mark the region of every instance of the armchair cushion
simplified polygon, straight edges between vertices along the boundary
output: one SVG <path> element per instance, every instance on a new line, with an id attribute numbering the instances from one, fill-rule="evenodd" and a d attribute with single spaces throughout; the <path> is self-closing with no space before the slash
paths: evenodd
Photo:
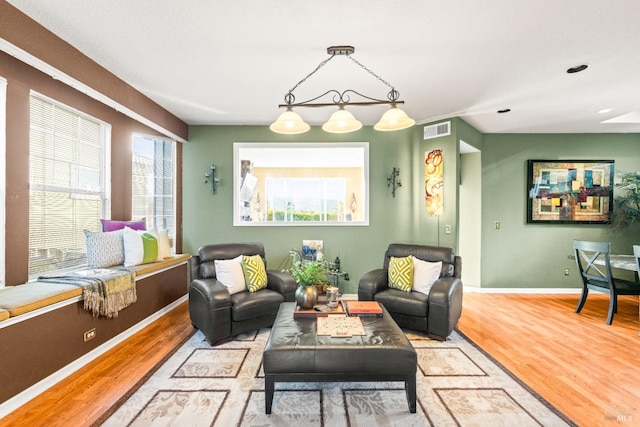
<path id="1" fill-rule="evenodd" d="M 426 317 L 428 307 L 427 303 L 428 299 L 428 295 L 416 292 L 405 292 L 395 289 L 388 289 L 377 294 L 375 300 L 383 304 L 388 311 L 396 313 L 402 313 L 413 316 L 422 317 Z"/>
<path id="2" fill-rule="evenodd" d="M 267 275 L 264 263 L 260 255 L 255 255 L 251 256 L 243 255 L 241 264 L 247 289 L 251 292 L 255 292 L 264 288 L 267 286 Z"/>
<path id="3" fill-rule="evenodd" d="M 413 259 L 410 255 L 406 257 L 391 257 L 389 262 L 388 275 L 388 283 L 390 288 L 394 288 L 406 292 L 411 292 L 413 281 Z"/>
<path id="4" fill-rule="evenodd" d="M 278 310 L 281 303 L 284 302 L 284 297 L 277 292 L 267 289 L 263 289 L 258 292 L 241 292 L 231 296 L 231 320 L 234 322 L 239 322 L 255 318 L 266 315 Z"/>

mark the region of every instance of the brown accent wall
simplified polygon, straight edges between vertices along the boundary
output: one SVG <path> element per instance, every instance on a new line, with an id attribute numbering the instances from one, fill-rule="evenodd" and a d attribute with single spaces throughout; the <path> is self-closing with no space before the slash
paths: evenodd
<path id="1" fill-rule="evenodd" d="M 131 144 L 134 133 L 164 137 L 156 131 L 75 90 L 4 53 L 0 51 L 0 75 L 7 80 L 7 137 L 6 164 L 7 168 L 6 187 L 6 282 L 7 286 L 23 284 L 28 280 L 29 192 L 29 99 L 31 90 L 35 91 L 110 124 L 111 128 L 111 215 L 113 219 L 129 220 L 131 215 L 131 171 L 132 165 Z M 181 235 L 182 209 L 176 211 L 176 251 L 180 253 L 182 239 Z M 177 184 L 177 204 L 181 207 L 182 195 L 181 180 Z M 178 144 L 176 163 L 181 168 L 182 158 L 182 147 Z M 181 177 L 181 170 L 177 170 L 177 177 Z"/>
<path id="2" fill-rule="evenodd" d="M 85 113 L 111 125 L 111 218 L 129 220 L 131 215 L 131 197 L 132 139 L 134 133 L 160 137 L 166 136 L 70 87 L 60 82 L 5 53 L 0 51 L 0 77 L 7 79 L 6 216 L 6 270 L 5 277 L 7 286 L 21 285 L 28 280 L 29 193 L 29 98 L 32 90 Z M 0 372 L 0 404 L 63 367 L 176 300 L 187 293 L 187 265 L 185 264 L 137 281 L 138 302 L 125 309 L 114 319 L 96 318 L 82 309 L 83 302 L 69 305 L 0 329 L 0 358 L 4 367 Z M 116 101 L 184 140 L 188 140 L 188 126 L 177 118 L 4 1 L 0 0 L 0 37 Z M 178 143 L 176 161 L 177 175 L 175 250 L 182 253 L 182 145 Z M 83 333 L 95 327 L 97 332 L 96 338 L 87 342 L 83 342 Z"/>
<path id="3" fill-rule="evenodd" d="M 185 140 L 188 140 L 188 125 L 116 76 L 83 54 L 78 50 L 5 1 L 0 1 L 0 37 L 81 82 L 114 100 L 164 128 Z"/>

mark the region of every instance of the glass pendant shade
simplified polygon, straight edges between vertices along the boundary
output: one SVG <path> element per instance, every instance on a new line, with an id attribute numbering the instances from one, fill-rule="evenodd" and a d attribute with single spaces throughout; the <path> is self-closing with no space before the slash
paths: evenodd
<path id="1" fill-rule="evenodd" d="M 308 131 L 310 127 L 298 114 L 289 109 L 283 112 L 274 123 L 270 125 L 270 130 L 276 133 L 285 134 L 300 134 Z"/>
<path id="2" fill-rule="evenodd" d="M 382 131 L 392 131 L 404 129 L 411 127 L 415 124 L 415 120 L 411 119 L 405 112 L 393 105 L 390 109 L 386 111 L 379 121 L 374 127 L 375 130 Z"/>
<path id="3" fill-rule="evenodd" d="M 362 129 L 362 123 L 355 118 L 350 112 L 341 107 L 338 111 L 334 112 L 326 123 L 321 127 L 324 131 L 332 133 L 347 133 Z"/>

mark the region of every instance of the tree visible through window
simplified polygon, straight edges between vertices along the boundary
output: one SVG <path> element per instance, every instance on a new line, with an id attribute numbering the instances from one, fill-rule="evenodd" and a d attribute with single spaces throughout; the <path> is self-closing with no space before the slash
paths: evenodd
<path id="1" fill-rule="evenodd" d="M 174 166 L 175 152 L 174 141 L 135 135 L 133 141 L 132 188 L 132 219 L 146 218 L 147 227 L 155 226 L 167 229 L 170 235 L 174 235 L 175 223 L 174 188 L 175 164 Z"/>
<path id="2" fill-rule="evenodd" d="M 345 207 L 345 194 L 346 180 L 342 178 L 266 178 L 267 209 L 267 221 L 312 221 L 335 222 L 343 219 Z"/>
<path id="3" fill-rule="evenodd" d="M 105 153 L 109 146 L 110 126 L 63 105 L 33 93 L 30 99 L 30 175 L 29 228 L 29 275 L 33 276 L 47 272 L 74 268 L 86 264 L 86 248 L 84 230 L 98 231 L 100 218 L 108 211 L 108 200 L 106 186 L 110 179 L 105 164 Z"/>

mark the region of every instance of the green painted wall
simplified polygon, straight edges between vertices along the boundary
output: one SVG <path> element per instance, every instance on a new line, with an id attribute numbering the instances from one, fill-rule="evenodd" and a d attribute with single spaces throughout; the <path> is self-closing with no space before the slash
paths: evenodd
<path id="1" fill-rule="evenodd" d="M 287 265 L 289 249 L 301 247 L 303 239 L 323 239 L 326 257 L 331 260 L 339 253 L 344 271 L 349 273 L 351 281 L 340 283 L 344 291 L 356 293 L 359 278 L 368 271 L 382 266 L 384 252 L 389 243 L 395 242 L 450 245 L 455 247 L 455 214 L 456 186 L 445 190 L 445 220 L 439 220 L 442 231 L 446 222 L 452 224 L 454 229 L 451 235 L 438 234 L 438 220 L 425 214 L 423 188 L 424 152 L 432 147 L 443 148 L 445 152 L 445 179 L 456 179 L 455 138 L 439 138 L 436 145 L 422 140 L 422 127 L 393 132 L 377 132 L 370 127 L 342 136 L 328 134 L 315 127 L 308 133 L 292 136 L 274 134 L 265 126 L 191 126 L 190 139 L 183 148 L 183 242 L 184 252 L 195 254 L 200 246 L 210 243 L 257 241 L 265 244 L 268 268 L 281 269 Z M 339 142 L 343 141 L 369 142 L 370 196 L 370 226 L 351 226 L 233 227 L 233 173 L 233 142 Z M 400 168 L 402 185 L 393 199 L 386 179 L 394 166 Z M 220 180 L 217 194 L 212 195 L 204 177 L 213 162 L 216 166 L 216 172 Z"/>
<path id="2" fill-rule="evenodd" d="M 614 160 L 616 169 L 626 171 L 640 170 L 640 134 L 487 134 L 483 136 L 482 155 L 482 288 L 568 288 L 581 286 L 574 261 L 567 258 L 573 253 L 572 244 L 573 239 L 611 241 L 613 252 L 632 254 L 632 244 L 640 244 L 640 228 L 636 227 L 624 235 L 612 236 L 609 225 L 526 224 L 526 179 L 528 159 L 609 159 Z M 499 231 L 494 228 L 494 221 L 502 222 Z M 570 268 L 570 276 L 564 276 L 564 268 Z"/>
<path id="3" fill-rule="evenodd" d="M 481 251 L 464 257 L 480 263 L 482 288 L 568 288 L 580 286 L 574 261 L 567 258 L 572 252 L 573 238 L 612 241 L 614 252 L 631 254 L 631 245 L 640 243 L 640 228 L 636 227 L 624 235 L 612 236 L 607 225 L 572 225 L 526 224 L 526 163 L 528 159 L 614 159 L 619 170 L 638 170 L 640 166 L 640 134 L 481 134 L 459 118 L 453 118 L 451 135 L 423 141 L 423 125 L 399 132 L 382 133 L 368 127 L 347 135 L 330 135 L 315 127 L 308 133 L 297 136 L 274 135 L 266 126 L 194 126 L 190 128 L 190 142 L 185 144 L 183 153 L 184 215 L 183 235 L 185 252 L 195 254 L 201 245 L 209 243 L 260 241 L 266 246 L 268 268 L 281 269 L 287 265 L 289 249 L 300 248 L 303 239 L 323 239 L 328 259 L 339 254 L 345 271 L 351 275 L 351 281 L 340 284 L 345 292 L 356 293 L 359 278 L 368 271 L 381 266 L 384 251 L 389 243 L 397 242 L 449 246 L 458 252 L 458 243 L 459 217 L 458 213 L 460 165 L 458 143 L 460 139 L 481 150 L 481 205 L 478 214 L 481 218 Z M 362 141 L 370 143 L 370 227 L 345 226 L 234 227 L 232 219 L 232 150 L 233 142 L 327 142 Z M 424 205 L 424 152 L 440 148 L 444 155 L 444 213 L 439 217 L 427 216 Z M 204 174 L 212 163 L 216 164 L 220 181 L 217 195 L 210 195 L 210 185 L 204 183 Z M 402 184 L 393 198 L 385 180 L 394 166 L 400 168 Z M 494 228 L 494 221 L 501 221 L 500 230 Z M 445 225 L 451 225 L 451 234 L 445 233 Z M 570 276 L 564 276 L 564 268 L 570 268 Z"/>

